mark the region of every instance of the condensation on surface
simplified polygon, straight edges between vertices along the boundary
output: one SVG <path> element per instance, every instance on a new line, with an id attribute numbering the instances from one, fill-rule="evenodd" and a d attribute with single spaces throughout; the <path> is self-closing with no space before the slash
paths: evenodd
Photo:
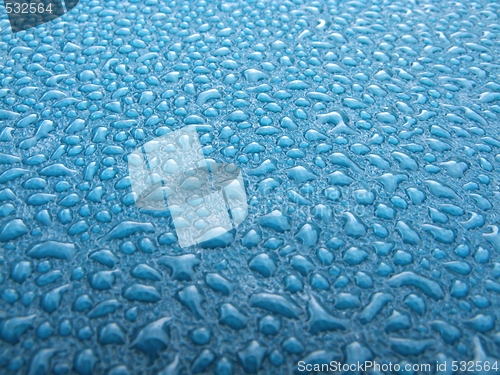
<path id="1" fill-rule="evenodd" d="M 498 311 L 500 287 L 498 186 L 500 97 L 498 24 L 499 4 L 486 1 L 326 1 L 142 2 L 82 0 L 71 12 L 43 26 L 12 34 L 5 11 L 0 22 L 0 372 L 7 374 L 291 374 L 298 371 L 297 363 L 357 362 L 432 363 L 459 360 L 494 361 L 499 355 Z M 248 217 L 238 227 L 202 244 L 181 249 L 169 210 L 147 210 L 136 205 L 128 169 L 129 157 L 139 146 L 187 125 L 195 125 L 208 163 L 233 164 L 241 170 L 248 200 Z"/>

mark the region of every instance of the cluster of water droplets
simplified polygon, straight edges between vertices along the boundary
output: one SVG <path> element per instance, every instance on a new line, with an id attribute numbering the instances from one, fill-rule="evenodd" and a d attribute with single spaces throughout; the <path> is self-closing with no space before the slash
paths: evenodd
<path id="1" fill-rule="evenodd" d="M 294 373 L 299 359 L 311 363 L 373 361 L 400 363 L 432 363 L 463 359 L 492 360 L 499 354 L 498 312 L 500 285 L 498 198 L 500 84 L 498 4 L 486 2 L 300 1 L 185 1 L 82 1 L 78 7 L 51 23 L 12 35 L 5 14 L 0 24 L 0 372 L 18 374 L 178 374 Z M 128 157 L 136 147 L 186 125 L 196 125 L 206 159 L 221 163 L 235 163 L 242 171 L 249 199 L 248 218 L 235 230 L 202 245 L 183 249 L 178 244 L 169 210 L 157 211 L 138 208 L 128 172 Z"/>

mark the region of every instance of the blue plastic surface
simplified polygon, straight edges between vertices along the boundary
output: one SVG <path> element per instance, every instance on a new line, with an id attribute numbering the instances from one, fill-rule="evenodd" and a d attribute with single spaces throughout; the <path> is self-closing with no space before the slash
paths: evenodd
<path id="1" fill-rule="evenodd" d="M 298 363 L 355 363 L 366 360 L 398 364 L 434 364 L 461 360 L 500 361 L 499 300 L 500 288 L 499 177 L 500 117 L 499 4 L 492 1 L 233 1 L 82 1 L 72 11 L 52 22 L 13 35 L 3 9 L 0 29 L 0 374 L 51 374 L 300 374 Z M 128 175 L 127 156 L 138 146 L 186 125 L 197 125 L 206 157 L 221 163 L 235 163 L 243 172 L 250 213 L 243 223 L 214 242 L 182 249 L 177 242 L 169 211 L 148 211 L 136 206 Z"/>

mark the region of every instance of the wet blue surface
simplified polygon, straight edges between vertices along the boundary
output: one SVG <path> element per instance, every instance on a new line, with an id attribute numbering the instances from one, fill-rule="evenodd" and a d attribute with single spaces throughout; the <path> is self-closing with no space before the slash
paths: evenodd
<path id="1" fill-rule="evenodd" d="M 500 287 L 499 179 L 500 143 L 499 5 L 493 2 L 290 1 L 238 2 L 82 1 L 75 9 L 52 23 L 12 35 L 5 11 L 0 22 L 0 266 L 0 372 L 7 374 L 190 374 L 295 373 L 299 359 L 309 363 L 375 361 L 398 363 L 432 363 L 456 360 L 494 361 L 499 356 L 498 310 Z M 180 249 L 169 213 L 143 210 L 135 205 L 127 169 L 127 157 L 136 147 L 183 125 L 197 125 L 207 158 L 240 166 L 247 185 L 249 216 L 237 229 L 203 246 Z"/>

